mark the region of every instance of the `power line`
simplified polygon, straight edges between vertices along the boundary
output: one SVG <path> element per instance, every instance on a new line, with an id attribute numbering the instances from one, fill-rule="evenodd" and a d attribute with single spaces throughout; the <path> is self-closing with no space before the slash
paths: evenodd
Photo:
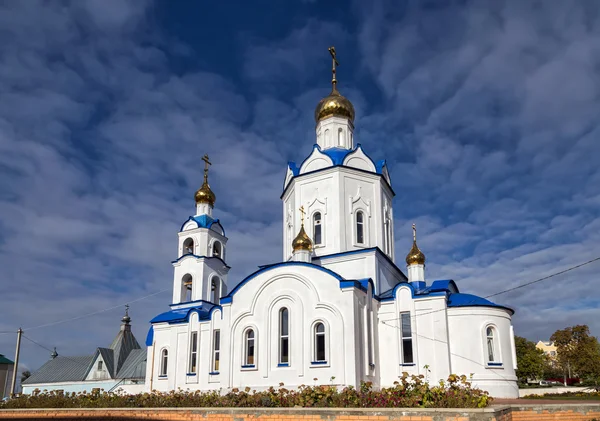
<path id="1" fill-rule="evenodd" d="M 535 280 L 504 290 L 495 293 L 484 297 L 485 299 L 493 297 L 538 283 L 582 267 L 600 260 L 600 256 L 585 262 L 554 273 Z M 411 314 L 411 318 L 414 318 L 446 310 L 446 308 L 434 310 L 428 312 L 412 315 Z M 476 302 L 479 297 L 476 298 L 461 306 L 467 306 Z M 395 318 L 393 319 L 389 319 L 388 321 L 400 320 L 400 318 Z"/>
<path id="2" fill-rule="evenodd" d="M 30 338 L 23 334 L 22 337 L 23 337 L 34 344 L 48 351 L 53 352 L 55 351 L 55 349 L 53 350 L 49 348 Z M 83 366 L 85 365 L 86 367 L 90 364 L 88 363 L 86 364 L 66 356 L 61 355 L 57 355 L 59 356 L 73 362 Z"/>
<path id="3" fill-rule="evenodd" d="M 98 314 L 118 308 L 122 308 L 124 305 L 134 303 L 170 290 L 170 288 L 167 288 L 156 292 L 133 300 L 130 300 L 122 304 L 115 305 L 104 309 L 82 315 L 49 323 L 44 324 L 32 327 L 24 328 L 23 331 L 29 331 L 40 328 L 45 327 L 53 326 L 64 323 L 77 320 Z"/>

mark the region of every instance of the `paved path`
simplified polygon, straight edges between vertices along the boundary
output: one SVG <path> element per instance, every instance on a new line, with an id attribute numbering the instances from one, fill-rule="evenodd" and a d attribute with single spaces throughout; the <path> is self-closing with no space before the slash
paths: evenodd
<path id="1" fill-rule="evenodd" d="M 510 404 L 523 405 L 558 404 L 556 405 L 575 404 L 600 404 L 600 400 L 569 400 L 547 399 L 493 399 L 493 405 L 508 405 Z"/>

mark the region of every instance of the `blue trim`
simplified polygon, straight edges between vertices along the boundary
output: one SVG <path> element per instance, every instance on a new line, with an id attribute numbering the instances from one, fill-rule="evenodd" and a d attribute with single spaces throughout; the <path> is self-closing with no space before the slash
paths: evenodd
<path id="1" fill-rule="evenodd" d="M 414 366 L 417 364 L 413 363 L 401 363 L 400 366 L 406 367 L 410 366 Z"/>
<path id="2" fill-rule="evenodd" d="M 221 373 L 217 371 L 213 371 L 208 373 L 210 374 L 208 375 L 218 375 Z"/>
<path id="3" fill-rule="evenodd" d="M 200 303 L 204 303 L 208 304 L 213 305 L 214 303 L 204 300 L 196 300 L 192 301 L 177 303 L 172 303 L 168 305 L 171 307 L 181 305 L 193 304 Z"/>
<path id="4" fill-rule="evenodd" d="M 312 360 L 311 365 L 323 365 L 327 364 L 327 361 L 313 361 Z"/>
<path id="5" fill-rule="evenodd" d="M 288 167 L 291 171 L 293 175 L 293 176 L 297 176 L 299 174 L 300 168 L 301 167 L 298 167 L 294 161 L 288 161 Z"/>
<path id="6" fill-rule="evenodd" d="M 154 334 L 153 326 L 151 325 L 148 331 L 145 344 L 146 344 L 147 347 L 152 346 Z"/>
<path id="7" fill-rule="evenodd" d="M 241 368 L 243 369 L 252 368 L 256 368 L 256 365 L 252 364 L 250 365 L 242 365 Z"/>
<path id="8" fill-rule="evenodd" d="M 372 291 L 376 291 L 374 289 L 374 284 L 371 278 L 365 278 L 367 279 L 357 280 L 348 280 L 340 281 L 340 287 L 341 289 L 346 288 L 356 288 L 361 290 L 365 292 L 365 294 L 368 290 L 368 285 L 370 282 L 372 289 Z"/>
<path id="9" fill-rule="evenodd" d="M 289 363 L 280 363 L 276 366 L 281 367 L 288 367 L 290 366 Z"/>
<path id="10" fill-rule="evenodd" d="M 205 256 L 197 255 L 189 253 L 190 254 L 185 254 L 175 260 L 171 261 L 172 264 L 176 263 L 183 259 L 187 257 L 193 257 L 197 259 L 202 259 L 200 258 L 209 259 L 216 259 L 220 261 L 229 269 L 230 269 L 230 265 L 229 267 L 220 257 L 210 256 Z"/>
<path id="11" fill-rule="evenodd" d="M 225 236 L 225 230 L 221 223 L 219 219 L 215 219 L 205 214 L 197 216 L 189 216 L 187 220 L 181 225 L 179 232 L 183 232 L 183 228 L 189 221 L 193 220 L 196 224 L 198 228 L 202 228 L 211 229 L 212 225 L 215 224 L 221 228 L 222 232 L 221 236 Z"/>
<path id="12" fill-rule="evenodd" d="M 195 376 L 198 374 L 196 373 L 187 373 L 186 376 Z"/>
<path id="13" fill-rule="evenodd" d="M 487 365 L 491 367 L 499 367 L 503 366 L 503 363 L 493 362 L 488 362 Z"/>
<path id="14" fill-rule="evenodd" d="M 232 289 L 230 293 L 226 296 L 221 298 L 221 304 L 227 304 L 231 303 L 234 295 L 238 292 L 240 288 L 252 279 L 263 273 L 276 268 L 286 266 L 302 266 L 312 268 L 326 273 L 341 281 L 345 280 L 338 274 L 328 269 L 321 266 L 310 263 L 302 262 L 282 262 L 275 264 L 269 266 L 260 268 L 256 271 L 245 278 Z"/>
<path id="15" fill-rule="evenodd" d="M 212 314 L 215 309 L 220 309 L 222 312 L 222 307 L 219 305 L 215 305 L 211 303 L 203 303 L 207 305 L 205 306 L 188 307 L 179 309 L 171 310 L 160 314 L 152 319 L 149 323 L 160 323 L 177 324 L 186 323 L 189 321 L 189 317 L 192 312 L 198 313 L 199 321 L 207 321 L 212 319 Z"/>
<path id="16" fill-rule="evenodd" d="M 282 199 L 286 193 L 292 182 L 296 178 L 305 176 L 313 174 L 334 168 L 340 167 L 349 169 L 368 174 L 380 176 L 383 181 L 385 185 L 389 188 L 391 193 L 393 197 L 396 195 L 393 189 L 386 179 L 382 174 L 378 174 L 373 172 L 357 168 L 341 165 L 334 165 L 331 166 L 307 172 L 293 177 L 290 181 L 285 187 L 281 195 L 280 194 L 280 199 Z"/>
<path id="17" fill-rule="evenodd" d="M 382 251 L 379 247 L 376 246 L 374 247 L 354 250 L 336 253 L 320 256 L 313 256 L 311 260 L 320 260 L 333 258 L 346 255 L 355 254 L 366 253 L 374 251 L 379 255 L 383 257 L 391 266 L 397 270 L 397 271 L 405 281 L 409 280 L 399 267 L 393 262 L 389 256 Z"/>

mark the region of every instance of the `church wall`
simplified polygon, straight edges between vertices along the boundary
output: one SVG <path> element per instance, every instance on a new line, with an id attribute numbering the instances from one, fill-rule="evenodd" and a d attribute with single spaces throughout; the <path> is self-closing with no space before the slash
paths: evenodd
<path id="1" fill-rule="evenodd" d="M 339 281 L 330 275 L 315 269 L 299 267 L 281 267 L 264 273 L 242 287 L 235 296 L 230 307 L 232 323 L 230 337 L 232 355 L 229 364 L 231 372 L 231 383 L 233 387 L 249 386 L 258 390 L 283 382 L 288 387 L 314 383 L 313 379 L 318 378 L 320 383 L 330 383 L 331 377 L 334 384 L 347 384 L 347 375 L 353 373 L 347 367 L 354 357 L 351 339 L 354 326 L 347 316 L 353 314 L 353 301 L 351 296 L 340 290 Z M 289 366 L 281 366 L 279 360 L 279 310 L 284 307 L 289 310 L 290 324 L 290 353 Z M 326 331 L 326 363 L 314 364 L 314 324 L 319 321 L 324 323 Z M 255 367 L 244 367 L 244 332 L 249 328 L 254 329 L 256 336 Z"/>
<path id="2" fill-rule="evenodd" d="M 511 317 L 506 309 L 488 307 L 459 307 L 448 309 L 448 316 L 449 334 L 452 339 L 450 345 L 453 372 L 463 374 L 473 373 L 473 384 L 491 392 L 491 396 L 513 398 L 518 397 L 518 387 L 516 383 L 514 355 L 512 345 Z M 487 364 L 486 355 L 486 329 L 488 325 L 495 327 L 497 335 L 497 339 L 495 352 L 498 365 L 491 366 Z"/>

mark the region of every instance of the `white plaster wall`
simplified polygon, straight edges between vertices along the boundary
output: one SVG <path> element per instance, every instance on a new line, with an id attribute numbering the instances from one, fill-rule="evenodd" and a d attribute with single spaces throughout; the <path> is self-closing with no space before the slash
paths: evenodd
<path id="1" fill-rule="evenodd" d="M 448 318 L 449 334 L 451 339 L 450 348 L 452 364 L 452 371 L 457 374 L 468 374 L 473 373 L 473 385 L 489 391 L 492 396 L 498 397 L 515 398 L 519 396 L 514 367 L 515 363 L 511 345 L 511 317 L 508 311 L 503 309 L 487 307 L 457 307 L 448 309 Z M 501 367 L 489 367 L 486 362 L 485 351 L 485 328 L 489 323 L 496 327 L 498 334 Z"/>
<path id="2" fill-rule="evenodd" d="M 301 266 L 281 266 L 259 275 L 243 286 L 233 297 L 233 302 L 214 312 L 211 321 L 198 323 L 195 315 L 186 323 L 170 325 L 165 323 L 154 325 L 154 347 L 149 348 L 148 370 L 152 372 L 152 378 L 145 379 L 149 389 L 168 391 L 178 388 L 196 390 L 203 390 L 249 386 L 259 391 L 282 382 L 289 387 L 312 383 L 314 378 L 319 379 L 317 383 L 350 384 L 357 385 L 362 376 L 357 373 L 356 352 L 361 346 L 365 346 L 364 341 L 356 341 L 356 300 L 354 288 L 340 289 L 339 280 L 316 268 Z M 278 367 L 278 310 L 284 306 L 290 311 L 290 367 Z M 327 364 L 312 364 L 314 344 L 312 327 L 316 321 L 322 321 L 326 327 L 326 340 Z M 243 348 L 243 332 L 248 326 L 256 330 L 256 368 L 242 368 Z M 199 366 L 196 376 L 188 376 L 190 333 L 195 330 L 200 331 Z M 218 374 L 212 374 L 213 333 L 216 328 L 221 329 L 221 365 Z M 168 377 L 159 377 L 161 349 L 169 348 Z"/>
<path id="3" fill-rule="evenodd" d="M 302 218 L 298 209 L 302 204 L 306 212 L 305 231 L 313 239 L 313 229 L 312 218 L 315 212 L 321 212 L 323 245 L 315 245 L 314 252 L 315 256 L 319 256 L 377 246 L 382 250 L 386 250 L 384 238 L 384 216 L 383 203 L 391 194 L 387 185 L 381 181 L 381 176 L 343 167 L 334 167 L 314 173 L 303 175 L 294 179 L 283 197 L 284 221 L 288 221 L 284 227 L 284 260 L 289 260 L 291 256 L 291 243 L 299 231 Z M 365 216 L 365 240 L 363 244 L 357 243 L 355 217 L 358 210 L 363 211 Z M 394 262 L 393 248 L 387 253 Z M 392 226 L 392 243 L 394 243 Z"/>
<path id="4" fill-rule="evenodd" d="M 354 125 L 349 119 L 345 118 L 332 116 L 325 119 L 319 122 L 316 127 L 316 132 L 317 144 L 323 149 L 334 147 L 339 148 L 349 149 L 353 148 L 353 135 Z M 338 135 L 341 130 L 341 137 Z M 326 136 L 326 131 L 328 132 L 328 136 Z"/>

